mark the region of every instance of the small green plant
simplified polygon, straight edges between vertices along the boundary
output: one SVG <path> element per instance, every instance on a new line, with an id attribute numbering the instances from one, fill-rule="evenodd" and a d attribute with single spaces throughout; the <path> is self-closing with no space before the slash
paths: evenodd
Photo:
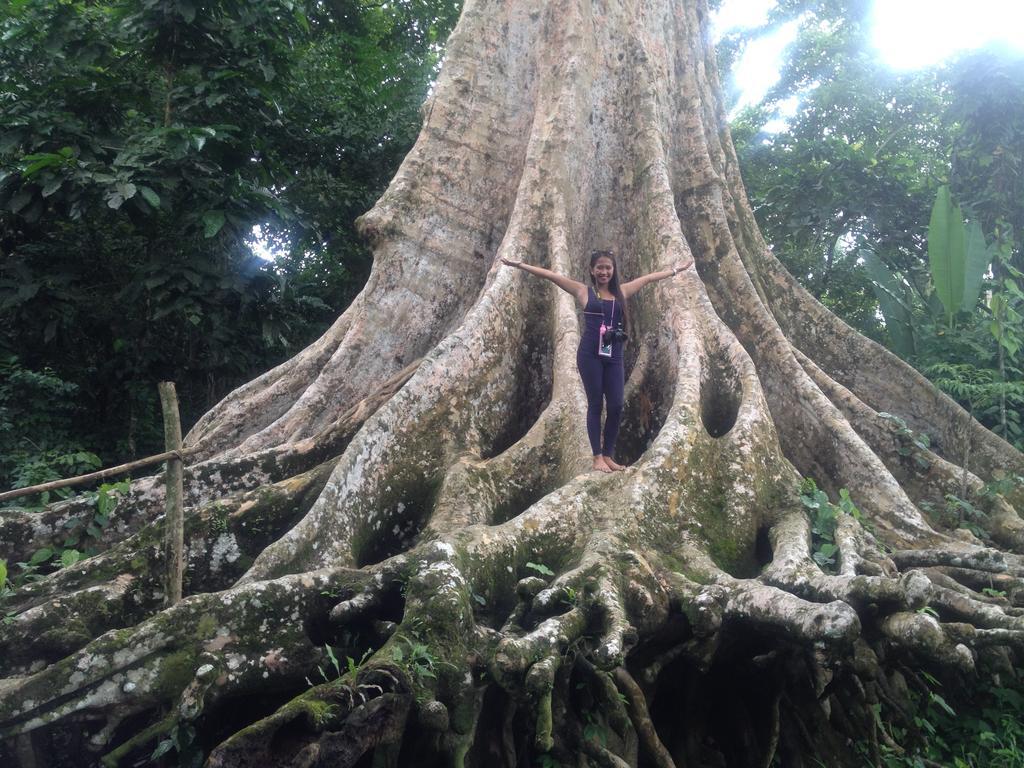
<path id="1" fill-rule="evenodd" d="M 987 538 L 988 534 L 982 524 L 987 518 L 986 513 L 968 501 L 953 494 L 946 494 L 945 498 L 946 504 L 946 512 L 955 527 L 964 528 L 980 538 Z"/>
<path id="2" fill-rule="evenodd" d="M 373 649 L 371 648 L 364 652 L 357 663 L 351 656 L 346 656 L 347 668 L 347 672 L 351 674 L 355 675 L 365 662 L 373 653 Z M 336 661 L 333 657 L 333 653 L 331 653 L 332 661 L 337 669 Z"/>
<path id="3" fill-rule="evenodd" d="M 406 665 L 417 677 L 436 678 L 436 668 L 439 664 L 425 643 L 412 640 L 404 636 L 398 636 L 395 638 L 405 644 L 405 649 L 400 645 L 395 645 L 392 649 L 392 658 L 396 663 Z"/>
<path id="4" fill-rule="evenodd" d="M 812 479 L 806 477 L 800 487 L 800 500 L 810 516 L 811 523 L 813 559 L 821 567 L 826 570 L 835 566 L 835 554 L 838 549 L 834 542 L 834 537 L 837 524 L 838 508 L 831 504 L 826 494 L 818 488 Z"/>
<path id="5" fill-rule="evenodd" d="M 345 673 L 355 674 L 372 654 L 374 649 L 370 648 L 363 653 L 358 662 L 350 656 L 346 656 L 346 663 L 343 667 L 334 648 L 330 644 L 324 643 L 324 649 L 333 670 L 333 676 L 328 674 L 329 670 L 320 665 L 316 667 L 324 683 L 341 678 Z M 306 683 L 312 688 L 315 684 L 307 676 Z"/>
<path id="6" fill-rule="evenodd" d="M 1005 496 L 1024 487 L 1024 476 L 1013 474 L 1008 474 L 993 479 L 986 483 L 982 488 L 981 495 L 989 498 L 997 496 Z"/>
<path id="7" fill-rule="evenodd" d="M 167 739 L 160 740 L 150 757 L 150 763 L 155 762 L 169 753 L 173 749 L 178 753 L 178 768 L 198 768 L 202 765 L 204 756 L 201 745 L 197 740 L 195 728 L 186 723 L 179 723 L 172 728 Z"/>
<path id="8" fill-rule="evenodd" d="M 927 434 L 917 432 L 909 428 L 904 419 L 898 416 L 882 411 L 879 416 L 893 424 L 896 428 L 896 434 L 901 446 L 897 450 L 900 455 L 912 459 L 922 470 L 930 469 L 931 463 L 924 453 L 930 449 L 930 439 Z"/>
<path id="9" fill-rule="evenodd" d="M 6 625 L 13 622 L 13 614 L 3 610 L 3 606 L 13 590 L 7 579 L 7 565 L 6 560 L 0 559 L 0 609 L 3 613 L 0 623 Z"/>
<path id="10" fill-rule="evenodd" d="M 103 484 L 95 491 L 87 492 L 84 496 L 93 499 L 94 509 L 90 517 L 79 516 L 71 518 L 64 524 L 68 533 L 63 543 L 64 551 L 78 554 L 60 554 L 64 566 L 72 564 L 84 556 L 90 556 L 96 552 L 95 544 L 101 540 L 104 532 L 111 522 L 111 516 L 117 504 L 130 491 L 130 480 L 126 479 L 117 483 Z M 79 549 L 84 550 L 84 555 Z"/>
<path id="11" fill-rule="evenodd" d="M 872 530 L 871 524 L 853 502 L 846 488 L 839 490 L 839 504 L 832 504 L 825 492 L 819 489 L 813 479 L 805 478 L 800 485 L 800 499 L 811 520 L 812 546 L 812 558 L 823 570 L 834 572 L 838 547 L 835 543 L 835 534 L 840 515 L 844 514 L 853 518 L 868 530 Z"/>
<path id="12" fill-rule="evenodd" d="M 527 562 L 525 566 L 526 568 L 531 569 L 542 575 L 549 576 L 555 576 L 554 571 L 545 565 L 531 562 Z"/>
<path id="13" fill-rule="evenodd" d="M 984 511 L 969 501 L 954 494 L 945 494 L 942 509 L 938 509 L 936 504 L 925 501 L 919 502 L 919 507 L 938 523 L 950 529 L 961 528 L 968 530 L 976 536 L 982 539 L 988 539 L 989 535 L 984 525 L 988 515 Z"/>
<path id="14" fill-rule="evenodd" d="M 94 509 L 90 517 L 76 516 L 65 521 L 64 527 L 68 532 L 60 548 L 46 547 L 36 550 L 27 562 L 18 562 L 19 574 L 12 581 L 13 588 L 18 588 L 28 582 L 40 579 L 47 573 L 68 567 L 98 552 L 97 545 L 111 521 L 111 515 L 122 495 L 127 494 L 130 488 L 130 480 L 101 485 L 96 491 L 86 492 L 83 497 L 93 499 Z"/>
<path id="15" fill-rule="evenodd" d="M 333 649 L 330 645 L 325 643 L 324 647 L 328 657 L 334 669 L 336 677 L 341 677 L 342 673 L 339 661 Z M 325 681 L 329 681 L 328 677 L 325 673 L 322 667 L 317 667 Z"/>
<path id="16" fill-rule="evenodd" d="M 562 768 L 561 763 L 550 755 L 546 753 L 538 756 L 538 768 Z"/>
<path id="17" fill-rule="evenodd" d="M 583 730 L 583 736 L 585 740 L 598 742 L 603 746 L 607 746 L 607 739 L 608 735 L 606 729 L 602 723 L 600 723 L 593 713 L 588 712 L 586 718 L 587 722 Z"/>

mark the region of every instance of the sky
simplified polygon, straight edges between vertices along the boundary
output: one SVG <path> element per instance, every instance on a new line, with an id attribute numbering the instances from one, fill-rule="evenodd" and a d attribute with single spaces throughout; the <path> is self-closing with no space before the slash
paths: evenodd
<path id="1" fill-rule="evenodd" d="M 1024 51 L 1024 0 L 875 0 L 872 15 L 872 39 L 880 60 L 895 70 L 908 70 L 934 65 L 960 51 L 974 49 L 992 42 L 1002 42 L 1015 49 Z M 758 102 L 775 82 L 787 47 L 796 38 L 800 21 L 796 20 L 750 43 L 733 71 L 741 96 L 737 108 Z M 768 12 L 776 5 L 775 0 L 725 0 L 713 20 L 716 38 L 732 30 L 760 26 L 766 22 Z"/>

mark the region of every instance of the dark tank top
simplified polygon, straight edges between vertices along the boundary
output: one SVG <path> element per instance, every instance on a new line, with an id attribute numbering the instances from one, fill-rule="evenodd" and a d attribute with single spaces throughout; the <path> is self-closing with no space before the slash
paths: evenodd
<path id="1" fill-rule="evenodd" d="M 600 330 L 602 319 L 605 325 L 612 328 L 617 327 L 622 323 L 623 315 L 622 303 L 617 300 L 603 300 L 598 298 L 594 290 L 588 286 L 588 301 L 583 310 L 584 326 L 578 353 L 598 357 L 598 349 Z M 612 358 L 600 357 L 600 359 L 614 361 L 622 361 L 623 342 L 612 342 Z"/>

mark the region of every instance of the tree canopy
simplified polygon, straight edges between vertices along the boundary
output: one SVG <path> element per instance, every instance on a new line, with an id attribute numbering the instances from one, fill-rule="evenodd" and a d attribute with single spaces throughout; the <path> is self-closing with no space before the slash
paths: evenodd
<path id="1" fill-rule="evenodd" d="M 379 195 L 420 129 L 419 109 L 458 9 L 453 2 L 414 2 L 386 7 L 371 3 L 215 2 L 52 2 L 8 3 L 0 18 L 0 119 L 5 127 L 0 144 L 0 354 L 7 374 L 0 386 L 0 479 L 16 486 L 153 451 L 160 441 L 154 382 L 165 378 L 178 382 L 186 425 L 234 386 L 299 349 L 324 329 L 363 285 L 370 260 L 352 225 Z M 254 225 L 276 256 L 269 264 L 252 253 Z M 30 443 L 21 425 L 36 423 Z M 47 405 L 60 392 L 61 408 Z"/>

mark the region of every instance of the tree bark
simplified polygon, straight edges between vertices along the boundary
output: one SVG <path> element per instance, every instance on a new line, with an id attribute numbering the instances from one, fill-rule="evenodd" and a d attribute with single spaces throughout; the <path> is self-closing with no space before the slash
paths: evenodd
<path id="1" fill-rule="evenodd" d="M 0 737 L 13 745 L 22 733 L 52 763 L 87 764 L 113 752 L 123 764 L 151 753 L 168 715 L 212 766 L 536 764 L 544 754 L 559 765 L 656 765 L 852 764 L 848 741 L 872 732 L 874 705 L 906 709 L 898 670 L 924 665 L 938 675 L 967 676 L 988 668 L 1023 645 L 1020 495 L 982 496 L 984 482 L 1024 471 L 1024 456 L 971 420 L 971 501 L 985 511 L 991 542 L 931 521 L 921 509 L 959 488 L 963 410 L 900 360 L 833 317 L 784 271 L 760 236 L 744 191 L 726 123 L 703 0 L 469 0 L 451 40 L 420 137 L 382 199 L 359 223 L 376 256 L 367 287 L 322 338 L 294 358 L 232 393 L 202 418 L 184 441 L 200 460 L 186 470 L 187 597 L 166 610 L 158 601 L 161 482 L 139 480 L 124 500 L 105 552 L 16 591 L 7 603 L 13 620 L 0 629 Z M 694 259 L 697 269 L 647 288 L 633 300 L 621 474 L 589 474 L 584 399 L 573 359 L 581 332 L 572 298 L 499 262 L 521 258 L 584 280 L 586 252 L 615 249 L 626 278 Z M 845 487 L 865 517 L 838 516 L 836 567 L 826 572 L 813 559 L 811 525 L 797 496 L 802 475 L 834 495 Z M 59 536 L 70 515 L 88 512 L 72 503 L 30 519 L 14 512 L 0 526 L 8 551 Z M 886 412 L 933 438 L 912 457 Z M 990 579 L 1003 580 L 1005 598 L 983 593 Z M 4 746 L 7 764 L 20 765 L 19 750 Z"/>

